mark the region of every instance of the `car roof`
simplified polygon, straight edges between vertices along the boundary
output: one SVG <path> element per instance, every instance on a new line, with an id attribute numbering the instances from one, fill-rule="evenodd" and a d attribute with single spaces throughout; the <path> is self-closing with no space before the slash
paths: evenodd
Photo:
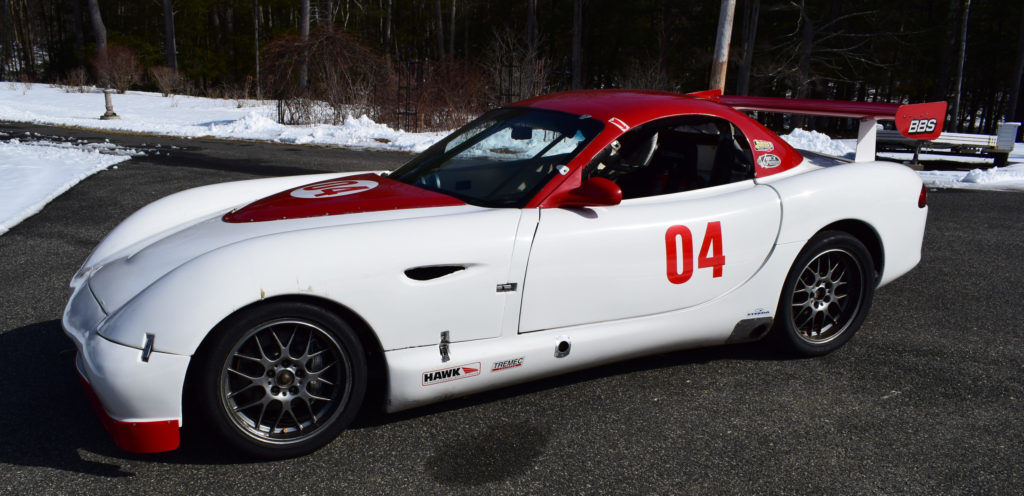
<path id="1" fill-rule="evenodd" d="M 708 92 L 687 95 L 660 91 L 606 89 L 602 90 L 579 90 L 539 96 L 511 104 L 512 107 L 528 107 L 565 112 L 577 115 L 588 115 L 602 122 L 609 123 L 614 136 L 651 121 L 668 117 L 688 115 L 708 115 L 727 119 L 739 128 L 750 143 L 755 163 L 756 177 L 766 177 L 794 168 L 803 161 L 802 155 L 776 134 L 742 112 L 728 105 L 707 99 Z M 596 143 L 603 147 L 606 143 Z"/>
<path id="2" fill-rule="evenodd" d="M 715 115 L 730 114 L 733 108 L 693 96 L 658 91 L 613 89 L 611 90 L 578 90 L 541 96 L 511 104 L 515 106 L 525 106 L 565 112 L 580 115 L 590 115 L 599 120 L 606 122 L 610 119 L 619 119 L 631 127 L 657 118 L 685 114 L 710 114 Z"/>

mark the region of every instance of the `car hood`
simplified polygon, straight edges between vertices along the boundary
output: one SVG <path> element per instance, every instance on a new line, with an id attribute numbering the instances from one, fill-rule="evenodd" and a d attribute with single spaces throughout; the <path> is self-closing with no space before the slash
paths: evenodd
<path id="1" fill-rule="evenodd" d="M 386 223 L 393 220 L 448 215 L 482 208 L 468 205 L 458 199 L 405 184 L 372 174 L 367 174 L 319 182 L 284 191 L 252 202 L 225 214 L 219 213 L 199 219 L 184 228 L 133 246 L 104 262 L 93 270 L 89 278 L 89 286 L 108 316 L 165 275 L 189 261 L 215 250 L 227 248 L 258 237 L 372 222 Z"/>
<path id="2" fill-rule="evenodd" d="M 444 194 L 413 186 L 374 174 L 363 174 L 321 181 L 284 191 L 256 201 L 224 216 L 224 220 L 231 223 L 260 222 L 379 211 L 461 205 L 465 202 Z"/>

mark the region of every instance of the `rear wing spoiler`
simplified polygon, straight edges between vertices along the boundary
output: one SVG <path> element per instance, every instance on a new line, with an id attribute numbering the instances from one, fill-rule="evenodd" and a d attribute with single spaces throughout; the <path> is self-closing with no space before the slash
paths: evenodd
<path id="1" fill-rule="evenodd" d="M 876 125 L 880 120 L 895 120 L 896 127 L 904 137 L 919 140 L 935 140 L 941 132 L 945 118 L 947 103 L 943 101 L 903 105 L 898 104 L 840 101 L 813 99 L 792 99 L 776 97 L 766 97 L 722 95 L 720 89 L 688 94 L 688 95 L 713 101 L 742 110 L 826 116 L 856 118 L 860 121 L 858 132 L 855 162 L 874 161 L 877 135 Z"/>

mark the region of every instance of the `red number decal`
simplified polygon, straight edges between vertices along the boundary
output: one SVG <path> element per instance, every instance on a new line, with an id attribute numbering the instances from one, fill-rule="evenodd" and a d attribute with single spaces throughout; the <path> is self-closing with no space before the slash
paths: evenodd
<path id="1" fill-rule="evenodd" d="M 666 257 L 667 262 L 666 271 L 667 278 L 673 284 L 682 284 L 691 279 L 694 270 L 693 251 L 693 237 L 690 229 L 682 225 L 675 225 L 668 228 L 665 235 Z M 713 278 L 722 277 L 725 260 L 721 225 L 720 221 L 708 222 L 697 261 L 697 268 L 713 268 Z"/>
<path id="2" fill-rule="evenodd" d="M 674 284 L 681 284 L 687 282 L 693 274 L 693 251 L 692 232 L 685 226 L 677 225 L 669 228 L 665 236 L 667 260 L 667 276 L 669 281 Z"/>
<path id="3" fill-rule="evenodd" d="M 720 221 L 714 221 L 708 223 L 703 242 L 698 257 L 697 268 L 704 268 L 713 267 L 713 278 L 722 277 L 725 263 L 725 256 L 723 252 L 722 234 Z"/>

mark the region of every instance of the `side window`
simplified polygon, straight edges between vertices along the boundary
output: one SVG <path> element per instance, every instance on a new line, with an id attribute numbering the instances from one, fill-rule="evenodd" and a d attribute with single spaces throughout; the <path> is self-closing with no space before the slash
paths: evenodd
<path id="1" fill-rule="evenodd" d="M 591 177 L 604 177 L 617 183 L 622 190 L 624 199 L 645 197 L 693 190 L 751 179 L 755 176 L 749 143 L 740 130 L 727 120 L 708 116 L 685 116 L 660 120 L 637 127 L 622 136 L 601 153 L 584 170 L 584 179 Z"/>

